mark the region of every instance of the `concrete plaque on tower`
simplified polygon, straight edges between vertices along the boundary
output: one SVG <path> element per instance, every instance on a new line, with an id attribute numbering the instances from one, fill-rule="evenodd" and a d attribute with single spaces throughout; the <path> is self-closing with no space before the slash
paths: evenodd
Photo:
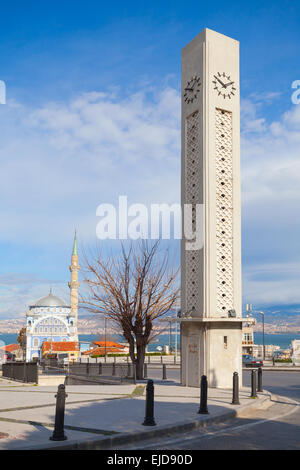
<path id="1" fill-rule="evenodd" d="M 191 212 L 183 211 L 183 228 L 190 223 L 196 238 L 203 239 L 203 245 L 191 244 L 186 236 L 182 236 L 181 259 L 181 358 L 181 377 L 183 385 L 199 387 L 201 375 L 207 375 L 209 387 L 232 387 L 232 372 L 238 372 L 241 380 L 242 364 L 242 337 L 241 278 L 241 211 L 240 188 L 240 113 L 239 90 L 239 43 L 235 40 L 206 28 L 182 50 L 182 206 L 191 208 Z M 198 216 L 198 207 L 203 207 L 203 219 L 199 225 L 196 220 Z"/>

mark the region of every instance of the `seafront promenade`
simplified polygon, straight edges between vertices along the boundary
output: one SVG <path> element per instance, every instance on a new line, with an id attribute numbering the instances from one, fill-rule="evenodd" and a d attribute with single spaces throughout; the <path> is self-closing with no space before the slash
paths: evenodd
<path id="1" fill-rule="evenodd" d="M 178 382 L 155 380 L 155 416 L 156 426 L 147 427 L 142 425 L 145 415 L 145 381 L 137 384 L 66 386 L 67 394 L 65 420 L 65 433 L 69 439 L 62 442 L 54 442 L 50 440 L 54 428 L 56 386 L 39 386 L 25 385 L 0 378 L 0 393 L 1 397 L 0 416 L 0 449 L 36 449 L 55 448 L 106 449 L 139 442 L 143 439 L 196 429 L 239 416 L 251 408 L 266 407 L 270 405 L 270 394 L 265 391 L 259 394 L 257 399 L 251 399 L 249 388 L 245 387 L 240 392 L 240 405 L 232 405 L 232 390 L 208 389 L 208 408 L 209 414 L 201 415 L 197 413 L 199 409 L 199 389 L 188 387 L 181 387 Z"/>

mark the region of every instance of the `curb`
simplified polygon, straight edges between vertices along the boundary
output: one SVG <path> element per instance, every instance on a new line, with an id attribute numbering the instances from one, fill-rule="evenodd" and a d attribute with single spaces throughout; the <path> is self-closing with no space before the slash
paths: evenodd
<path id="1" fill-rule="evenodd" d="M 239 405 L 239 409 L 228 409 L 215 416 L 203 415 L 199 415 L 199 419 L 192 419 L 188 421 L 174 423 L 172 424 L 137 432 L 123 433 L 101 439 L 97 438 L 84 441 L 74 439 L 67 442 L 55 443 L 55 445 L 47 446 L 46 444 L 27 447 L 25 449 L 40 450 L 108 450 L 119 445 L 130 444 L 148 439 L 195 430 L 195 429 L 204 428 L 210 425 L 226 421 L 239 416 L 244 410 L 258 409 L 268 401 L 271 401 L 272 394 L 266 391 L 258 399 L 249 404 Z"/>

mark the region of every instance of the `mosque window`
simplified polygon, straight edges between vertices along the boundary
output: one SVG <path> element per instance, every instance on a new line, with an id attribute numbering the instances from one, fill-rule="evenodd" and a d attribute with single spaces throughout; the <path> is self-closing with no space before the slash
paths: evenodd
<path id="1" fill-rule="evenodd" d="M 33 346 L 36 347 L 40 346 L 39 345 L 39 341 L 38 338 L 34 338 Z"/>

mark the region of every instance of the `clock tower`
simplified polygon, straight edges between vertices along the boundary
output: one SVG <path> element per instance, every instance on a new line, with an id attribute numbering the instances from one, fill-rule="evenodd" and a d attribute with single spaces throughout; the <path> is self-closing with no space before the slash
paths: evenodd
<path id="1" fill-rule="evenodd" d="M 242 353 L 241 254 L 240 151 L 239 45 L 237 41 L 206 28 L 182 50 L 182 183 L 183 231 L 181 252 L 181 377 L 183 385 L 199 387 L 201 375 L 207 375 L 209 387 L 232 387 L 233 372 L 239 372 L 241 384 Z M 186 226 L 194 235 L 194 239 L 202 239 L 204 244 L 191 243 L 193 237 L 187 235 Z M 200 206 L 202 219 L 197 221 Z"/>

